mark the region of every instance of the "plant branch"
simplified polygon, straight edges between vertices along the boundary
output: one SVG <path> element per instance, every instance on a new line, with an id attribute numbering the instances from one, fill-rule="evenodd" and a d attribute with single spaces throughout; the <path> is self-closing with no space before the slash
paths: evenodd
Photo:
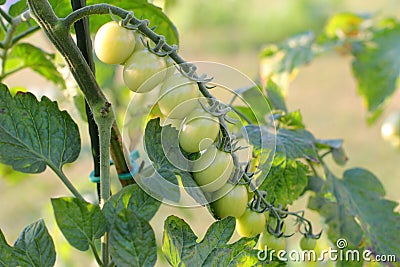
<path id="1" fill-rule="evenodd" d="M 33 26 L 35 27 L 31 27 L 22 33 L 17 35 L 12 39 L 12 43 L 11 44 L 13 45 L 19 41 L 20 40 L 35 32 L 41 28 L 38 26 Z"/>
<path id="2" fill-rule="evenodd" d="M 76 198 L 83 200 L 85 200 L 81 194 L 79 192 L 73 185 L 63 172 L 58 168 L 52 165 L 49 165 L 50 168 L 54 171 L 64 184 Z"/>
<path id="3" fill-rule="evenodd" d="M 31 18 L 30 11 L 26 11 L 14 18 L 13 18 L 9 21 L 10 25 L 7 30 L 6 35 L 3 42 L 2 42 L 0 46 L 4 49 L 3 50 L 0 56 L 1 56 L 2 61 L 1 65 L 0 78 L 2 79 L 5 77 L 3 77 L 5 73 L 5 66 L 7 58 L 8 50 L 12 47 L 13 43 L 13 37 L 15 33 L 16 29 L 21 23 L 25 22 Z"/>
<path id="4" fill-rule="evenodd" d="M 74 22 L 83 18 L 91 15 L 102 14 L 107 14 L 111 13 L 125 19 L 129 15 L 131 25 L 132 24 L 137 26 L 138 30 L 146 36 L 156 44 L 160 42 L 160 40 L 165 40 L 164 36 L 160 35 L 156 33 L 150 28 L 148 26 L 147 20 L 141 20 L 132 15 L 132 12 L 127 11 L 118 7 L 113 6 L 108 4 L 97 4 L 93 5 L 87 6 L 71 13 L 66 17 L 62 20 L 65 26 L 66 27 L 70 27 Z M 189 73 L 192 71 L 193 64 L 186 62 L 183 58 L 178 55 L 176 47 L 163 42 L 161 49 L 167 53 L 176 63 L 180 65 L 180 66 L 184 72 Z M 200 91 L 205 97 L 213 99 L 215 98 L 209 93 L 205 82 L 198 82 L 198 84 Z M 195 72 L 191 73 L 192 78 L 197 76 Z"/>
<path id="5" fill-rule="evenodd" d="M 13 19 L 9 14 L 2 9 L 0 7 L 0 14 L 7 22 L 11 24 Z"/>
<path id="6" fill-rule="evenodd" d="M 104 267 L 105 266 L 102 261 L 99 255 L 95 245 L 93 242 L 90 242 L 90 246 L 93 252 L 94 258 L 95 256 L 96 261 L 100 267 Z"/>

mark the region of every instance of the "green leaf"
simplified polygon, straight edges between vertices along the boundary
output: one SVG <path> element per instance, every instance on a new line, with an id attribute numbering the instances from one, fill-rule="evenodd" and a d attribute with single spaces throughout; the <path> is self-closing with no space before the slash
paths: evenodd
<path id="1" fill-rule="evenodd" d="M 14 4 L 10 6 L 9 10 L 9 14 L 13 17 L 14 17 L 20 14 L 27 9 L 27 2 L 24 0 L 20 0 L 14 3 Z"/>
<path id="2" fill-rule="evenodd" d="M 276 203 L 284 205 L 292 204 L 294 200 L 298 199 L 303 192 L 307 185 L 307 175 L 309 171 L 308 167 L 299 161 L 295 160 L 289 160 L 278 163 L 274 162 L 267 176 L 263 182 L 260 187 L 261 190 L 265 190 L 267 193 L 267 200 L 271 201 L 275 200 Z"/>
<path id="3" fill-rule="evenodd" d="M 373 174 L 366 170 L 358 168 L 354 168 L 346 171 L 343 176 L 343 179 L 339 179 L 328 171 L 326 184 L 324 188 L 317 196 L 310 199 L 309 207 L 320 212 L 329 226 L 328 236 L 334 244 L 339 238 L 343 238 L 347 241 L 348 245 L 345 249 L 358 249 L 365 248 L 371 250 L 373 255 L 396 255 L 398 262 L 400 253 L 400 237 L 394 233 L 400 232 L 400 213 L 393 211 L 399 204 L 385 199 L 385 190 L 380 182 Z"/>
<path id="4" fill-rule="evenodd" d="M 113 221 L 115 216 L 121 211 L 125 209 L 132 211 L 135 215 L 149 221 L 151 220 L 158 210 L 161 204 L 162 203 L 150 196 L 145 192 L 136 184 L 125 187 L 116 194 L 109 199 L 104 206 L 103 210 L 104 214 L 109 222 Z"/>
<path id="5" fill-rule="evenodd" d="M 11 246 L 9 246 L 1 230 L 0 231 L 0 267 L 16 267 L 17 265 L 14 254 L 13 249 Z"/>
<path id="6" fill-rule="evenodd" d="M 273 145 L 276 141 L 276 152 L 275 157 L 286 159 L 294 159 L 305 158 L 317 162 L 318 157 L 315 145 L 315 138 L 308 130 L 298 129 L 291 130 L 282 128 L 278 129 L 276 133 L 265 127 L 254 125 L 249 125 L 245 126 L 250 142 L 256 149 L 262 149 L 266 147 L 273 147 Z"/>
<path id="7" fill-rule="evenodd" d="M 277 56 L 281 59 L 271 66 L 271 73 L 280 73 L 285 72 L 290 73 L 298 67 L 304 65 L 308 63 L 314 58 L 314 54 L 313 47 L 315 40 L 315 35 L 311 32 L 305 32 L 290 38 L 286 40 L 277 47 L 271 46 L 266 47 L 261 53 L 261 59 L 272 59 Z"/>
<path id="8" fill-rule="evenodd" d="M 259 259 L 257 257 L 257 251 L 253 250 L 253 249 L 257 242 L 252 239 L 244 238 L 232 244 L 221 247 L 214 250 L 212 252 L 207 258 L 202 266 L 224 266 L 228 267 L 240 266 L 247 267 L 258 266 L 255 264 L 259 263 Z"/>
<path id="9" fill-rule="evenodd" d="M 323 139 L 317 139 L 315 143 L 318 149 L 339 149 L 342 147 L 343 143 L 343 139 L 327 139 L 321 140 Z"/>
<path id="10" fill-rule="evenodd" d="M 184 220 L 172 215 L 167 218 L 164 225 L 164 230 L 162 250 L 169 263 L 173 266 L 207 266 L 204 261 L 211 255 L 213 250 L 217 248 L 225 247 L 232 235 L 235 227 L 235 219 L 232 217 L 226 218 L 211 225 L 202 241 L 198 243 L 197 241 L 198 237 L 193 232 L 189 225 Z"/>
<path id="11" fill-rule="evenodd" d="M 306 32 L 292 37 L 278 45 L 269 45 L 260 53 L 260 67 L 261 79 L 265 82 L 271 79 L 273 81 L 283 89 L 287 90 L 289 83 L 296 74 L 295 70 L 299 67 L 308 63 L 316 56 L 317 51 L 321 50 L 321 48 L 317 47 L 315 43 L 315 35 L 311 32 Z"/>
<path id="12" fill-rule="evenodd" d="M 156 26 L 155 32 L 159 34 L 164 35 L 168 44 L 175 44 L 179 45 L 179 39 L 178 32 L 176 28 L 169 18 L 164 14 L 160 8 L 144 0 L 136 1 L 112 0 L 88 0 L 87 5 L 102 3 L 108 3 L 133 12 L 137 18 L 141 18 L 150 20 L 150 27 Z M 96 16 L 91 18 L 90 25 L 91 23 L 91 32 L 95 32 L 99 27 L 99 26 L 110 20 L 110 17 L 101 16 Z"/>
<path id="13" fill-rule="evenodd" d="M 360 24 L 364 21 L 362 17 L 354 13 L 346 12 L 342 12 L 344 13 L 339 13 L 332 16 L 327 23 L 325 27 L 325 34 L 331 38 L 334 38 L 355 35 L 359 32 L 360 28 Z"/>
<path id="14" fill-rule="evenodd" d="M 154 233 L 148 222 L 144 219 L 135 215 L 135 213 L 127 209 L 123 209 L 117 214 L 116 214 L 114 222 L 111 224 L 109 234 L 109 247 L 111 256 L 116 266 L 127 267 L 133 266 L 137 267 L 146 266 L 154 266 L 157 259 L 157 247 Z"/>
<path id="15" fill-rule="evenodd" d="M 163 236 L 162 247 L 163 253 L 166 258 L 171 266 L 191 266 L 187 264 L 190 262 L 192 257 L 195 257 L 196 253 L 195 249 L 197 242 L 197 236 L 195 235 L 190 227 L 184 220 L 172 215 L 168 217 L 165 221 L 164 226 L 164 232 Z"/>
<path id="16" fill-rule="evenodd" d="M 94 205 L 73 197 L 65 197 L 61 198 L 55 198 L 51 200 L 57 224 L 63 234 L 70 244 L 78 250 L 85 251 L 89 249 L 90 244 L 94 242 L 94 240 L 100 238 L 106 231 L 106 221 L 98 205 Z"/>
<path id="17" fill-rule="evenodd" d="M 231 108 L 233 108 L 234 112 L 245 115 L 251 122 L 252 123 L 257 124 L 258 122 L 256 117 L 253 111 L 250 107 L 242 106 L 235 106 Z M 239 118 L 241 118 L 240 115 Z"/>
<path id="18" fill-rule="evenodd" d="M 240 94 L 242 100 L 246 103 L 246 107 L 250 108 L 253 117 L 255 117 L 255 124 L 266 124 L 266 120 L 271 114 L 271 109 L 268 98 L 264 95 L 261 88 L 257 86 L 236 90 L 235 93 Z"/>
<path id="19" fill-rule="evenodd" d="M 400 72 L 400 59 L 396 56 L 400 50 L 400 26 L 398 23 L 395 27 L 375 31 L 370 42 L 354 46 L 353 50 L 353 54 L 355 58 L 352 65 L 354 74 L 358 83 L 358 92 L 363 98 L 367 108 L 370 113 L 369 115 L 372 119 L 377 118 L 381 111 L 386 100 L 391 96 L 398 86 L 398 79 Z"/>
<path id="20" fill-rule="evenodd" d="M 323 195 L 318 195 L 310 197 L 308 205 L 308 208 L 319 212 L 324 219 L 325 224 L 329 226 L 327 233 L 329 238 L 335 245 L 338 239 L 345 239 L 348 244 L 348 248 L 354 249 L 358 247 L 362 239 L 362 231 L 360 227 L 355 220 L 355 218 L 347 213 L 345 206 L 322 196 Z"/>
<path id="21" fill-rule="evenodd" d="M 290 112 L 278 117 L 277 120 L 282 124 L 284 124 L 280 126 L 283 128 L 298 129 L 305 129 L 305 127 L 302 120 L 302 116 L 300 110 L 295 110 L 297 111 Z"/>
<path id="22" fill-rule="evenodd" d="M 65 17 L 67 15 L 72 11 L 71 2 L 68 0 L 49 0 L 49 3 L 52 5 L 53 9 L 57 16 L 61 17 Z M 15 16 L 16 16 L 20 14 L 28 8 L 27 6 L 27 2 L 24 0 L 20 0 L 11 6 L 9 11 L 10 15 Z"/>
<path id="23" fill-rule="evenodd" d="M 333 179 L 336 198 L 338 202 L 346 207 L 348 213 L 358 219 L 366 237 L 368 238 L 371 250 L 381 255 L 396 255 L 398 261 L 400 258 L 400 236 L 395 234 L 400 232 L 400 214 L 394 211 L 398 203 L 384 199 L 385 191 L 381 183 L 373 174 L 366 170 L 358 168 L 353 168 L 345 172 L 342 180 L 337 179 Z"/>
<path id="24" fill-rule="evenodd" d="M 239 266 L 243 267 L 264 266 L 270 267 L 281 266 L 286 266 L 286 263 L 275 261 L 263 261 L 259 259 L 258 255 L 258 251 L 253 249 L 257 242 L 253 239 L 249 238 L 243 238 L 234 243 L 219 247 L 213 250 L 211 254 L 207 258 L 202 266 L 221 266 L 232 267 Z"/>
<path id="25" fill-rule="evenodd" d="M 182 152 L 179 146 L 178 136 L 179 132 L 174 128 L 169 125 L 161 127 L 159 118 L 148 121 L 145 130 L 145 146 L 147 154 L 152 163 L 155 170 L 149 171 L 149 175 L 144 175 L 140 180 L 141 185 L 145 187 L 158 199 L 162 198 L 174 202 L 178 202 L 180 198 L 180 188 L 176 175 L 180 176 L 186 191 L 199 203 L 203 205 L 207 203 L 206 199 L 201 190 L 194 181 L 189 171 L 190 162 Z"/>
<path id="26" fill-rule="evenodd" d="M 266 90 L 268 98 L 274 110 L 281 110 L 286 112 L 287 110 L 283 89 L 270 79 L 268 79 L 266 86 Z"/>
<path id="27" fill-rule="evenodd" d="M 10 94 L 6 86 L 2 84 L 0 86 L 0 162 L 12 166 L 15 170 L 27 173 L 39 173 L 45 170 L 46 164 L 55 169 L 61 169 L 65 163 L 70 163 L 76 160 L 80 151 L 80 137 L 77 125 L 73 121 L 67 112 L 58 110 L 58 104 L 43 96 L 40 102 L 30 93 L 17 93 L 13 98 Z"/>
<path id="28" fill-rule="evenodd" d="M 62 76 L 57 69 L 53 63 L 54 59 L 54 54 L 50 54 L 44 51 L 39 48 L 27 43 L 19 43 L 13 47 L 7 57 L 5 68 L 6 75 L 10 74 L 25 68 L 29 68 L 36 72 L 47 79 L 64 88 L 65 88 L 65 82 Z"/>
<path id="29" fill-rule="evenodd" d="M 0 5 L 4 5 L 6 2 L 6 0 L 1 0 L 0 3 Z"/>
<path id="30" fill-rule="evenodd" d="M 48 232 L 48 231 L 43 220 L 40 220 L 26 227 L 21 233 L 14 245 L 15 248 L 14 253 L 19 266 L 34 267 L 49 267 L 54 266 L 56 255 L 54 244 L 52 239 Z"/>

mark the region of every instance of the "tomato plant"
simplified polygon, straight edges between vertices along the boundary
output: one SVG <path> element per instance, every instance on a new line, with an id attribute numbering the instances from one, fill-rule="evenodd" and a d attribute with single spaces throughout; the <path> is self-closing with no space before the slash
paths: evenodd
<path id="1" fill-rule="evenodd" d="M 386 100 L 394 93 L 400 72 L 398 58 L 392 55 L 399 55 L 400 23 L 395 19 L 374 22 L 370 17 L 349 13 L 337 14 L 331 18 L 319 36 L 309 32 L 292 37 L 284 42 L 265 46 L 260 54 L 260 77 L 243 87 L 232 80 L 246 76 L 222 64 L 213 64 L 213 68 L 224 66 L 230 83 L 225 83 L 216 77 L 215 82 L 207 73 L 199 74 L 199 70 L 213 71 L 201 62 L 188 62 L 180 55 L 178 30 L 162 9 L 147 1 L 118 1 L 118 7 L 113 5 L 115 1 L 88 1 L 22 0 L 0 2 L 8 6 L 0 9 L 1 66 L 0 77 L 0 163 L 26 174 L 43 173 L 48 166 L 73 195 L 50 199 L 56 223 L 69 245 L 80 251 L 90 250 L 98 266 L 153 266 L 157 264 L 176 266 L 265 266 L 255 251 L 266 249 L 284 250 L 292 235 L 302 235 L 301 249 L 311 249 L 322 235 L 343 252 L 370 250 L 371 256 L 394 255 L 394 262 L 399 259 L 399 243 L 400 215 L 395 209 L 397 203 L 385 198 L 385 190 L 377 177 L 365 168 L 346 169 L 340 179 L 325 157 L 333 157 L 333 163 L 345 168 L 348 160 L 342 139 L 319 139 L 304 125 L 300 110 L 291 111 L 286 102 L 289 86 L 301 67 L 327 52 L 339 51 L 341 55 L 352 57 L 352 70 L 368 112 L 368 123 L 374 123 L 383 111 Z M 45 220 L 39 220 L 26 227 L 12 246 L 0 230 L 0 266 L 55 266 L 56 259 L 55 235 L 47 228 Z M 8 88 L 8 77 L 28 67 L 54 84 L 54 91 L 72 91 L 72 77 L 79 88 L 76 101 L 69 103 L 67 99 L 51 100 L 47 95 L 39 99 L 27 88 Z M 173 211 L 164 221 L 163 231 L 153 230 L 162 203 L 174 206 L 197 207 L 188 211 L 196 213 L 200 208 L 216 220 L 205 231 L 204 239 L 199 239 L 188 223 Z M 90 201 L 87 192 L 78 189 L 63 167 L 78 160 L 82 147 L 89 147 L 94 167 L 88 178 L 95 184 L 96 201 Z M 307 207 L 320 215 L 328 230 L 323 232 L 308 219 L 308 212 L 295 210 L 293 203 L 303 197 L 307 203 Z M 62 59 L 35 45 L 26 37 L 41 30 Z M 398 115 L 383 123 L 382 134 L 391 142 L 398 139 Z M 73 104 L 88 124 L 78 125 L 71 115 Z M 126 85 L 118 90 L 106 90 L 116 85 L 119 72 Z M 111 187 L 111 167 L 115 169 L 120 186 Z M 295 223 L 294 233 L 287 233 L 285 228 L 289 220 Z M 270 266 L 287 265 L 285 261 L 274 258 Z M 88 138 L 79 130 L 88 127 Z M 337 263 L 345 267 L 347 263 L 340 259 Z M 2 203 L 14 202 L 3 198 Z"/>

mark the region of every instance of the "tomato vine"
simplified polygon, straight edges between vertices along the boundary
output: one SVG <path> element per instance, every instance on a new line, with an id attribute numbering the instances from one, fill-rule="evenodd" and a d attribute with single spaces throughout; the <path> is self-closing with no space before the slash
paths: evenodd
<path id="1" fill-rule="evenodd" d="M 57 104 L 44 97 L 39 102 L 31 93 L 18 93 L 13 97 L 5 85 L 0 86 L 0 134 L 5 141 L 0 140 L 0 161 L 24 172 L 39 173 L 49 165 L 75 197 L 51 199 L 57 223 L 70 244 L 80 250 L 91 249 L 99 266 L 153 266 L 157 260 L 155 235 L 149 223 L 168 194 L 182 185 L 188 194 L 201 205 L 206 207 L 217 220 L 209 229 L 201 242 L 188 224 L 175 216 L 169 216 L 165 222 L 162 246 L 164 255 L 172 266 L 210 266 L 240 263 L 249 266 L 261 264 L 255 248 L 283 250 L 287 239 L 297 232 L 303 235 L 300 245 L 302 249 L 313 249 L 322 232 L 315 233 L 311 221 L 304 217 L 304 211 L 289 211 L 289 205 L 307 190 L 313 191 L 308 205 L 330 219 L 343 220 L 355 234 L 349 232 L 328 233 L 329 238 L 346 237 L 350 242 L 349 249 L 359 249 L 360 236 L 365 236 L 365 243 L 378 252 L 377 243 L 387 252 L 398 251 L 364 230 L 374 225 L 381 236 L 386 228 L 397 229 L 398 213 L 393 212 L 393 203 L 382 198 L 384 191 L 374 175 L 363 169 L 351 169 L 345 172 L 342 179 L 335 177 L 323 159 L 330 154 L 338 165 L 345 165 L 347 158 L 340 140 L 319 140 L 306 130 L 299 112 L 288 112 L 280 86 L 294 70 L 328 47 L 358 45 L 367 39 L 357 39 L 361 31 L 362 18 L 358 17 L 349 34 L 337 34 L 341 27 L 328 30 L 326 37 L 316 41 L 310 36 L 265 49 L 263 59 L 278 56 L 277 71 L 262 73 L 262 84 L 239 90 L 227 105 L 212 95 L 212 90 L 219 85 L 205 74 L 198 75 L 196 64 L 185 61 L 178 53 L 178 46 L 169 44 L 167 38 L 158 33 L 147 18 L 137 17 L 134 12 L 108 4 L 73 5 L 73 11 L 64 17 L 56 15 L 55 8 L 46 0 L 27 0 L 28 10 L 13 18 L 0 8 L 2 26 L 6 31 L 5 40 L 0 43 L 2 63 L 1 80 L 26 66 L 7 71 L 6 62 L 17 42 L 40 28 L 65 60 L 85 99 L 95 166 L 94 175 L 99 175 L 99 205 L 88 203 L 62 171 L 63 165 L 77 159 L 80 148 L 80 139 L 77 127 L 68 114 L 59 110 Z M 124 76 L 128 69 L 141 70 L 139 59 L 146 57 L 153 63 L 161 59 L 153 75 L 161 74 L 156 83 L 143 89 L 138 77 L 131 78 L 124 77 L 125 83 L 134 93 L 147 93 L 163 79 L 160 97 L 147 117 L 144 132 L 144 144 L 147 157 L 153 166 L 145 167 L 143 162 L 134 173 L 117 124 L 115 107 L 107 97 L 95 77 L 90 45 L 76 44 L 71 36 L 71 28 L 79 22 L 87 23 L 88 16 L 109 15 L 114 21 L 110 23 L 115 29 L 129 35 L 131 44 L 140 41 L 139 52 L 130 45 L 123 57 L 116 60 L 108 60 L 99 49 L 94 49 L 100 60 L 110 64 L 125 64 Z M 54 244 L 41 220 L 27 227 L 32 234 L 31 238 L 42 247 L 49 247 L 48 251 L 35 251 L 40 261 L 49 261 L 35 266 L 53 266 L 55 259 Z M 0 230 L 0 256 L 12 267 L 29 260 L 29 251 L 24 250 L 26 240 L 18 239 L 14 247 L 9 246 Z M 261 107 L 263 100 L 271 110 L 255 111 L 235 104 L 239 94 L 252 96 L 252 101 Z M 110 158 L 116 167 L 123 189 L 115 194 L 111 194 L 110 175 Z M 61 155 L 56 155 L 59 151 L 46 153 L 55 142 L 50 134 L 53 125 L 60 126 L 56 138 L 63 141 Z M 252 154 L 250 160 L 241 163 L 239 152 L 249 148 L 239 144 L 245 138 Z M 27 157 L 17 161 L 8 144 L 17 143 Z M 376 226 L 373 216 L 379 210 L 389 218 L 383 226 Z M 16 29 L 32 17 L 38 24 L 17 34 Z M 295 218 L 296 230 L 292 233 L 285 231 L 289 216 Z M 159 117 L 182 120 L 174 126 L 162 124 Z M 169 77 L 164 69 L 171 64 L 178 69 L 178 73 Z M 185 168 L 174 164 L 175 151 L 184 160 Z M 231 131 L 237 121 L 244 122 L 244 126 L 239 128 L 247 134 Z M 228 243 L 235 228 L 241 237 L 236 243 Z M 278 191 L 278 181 L 288 182 L 287 192 Z M 144 1 L 142 4 L 162 17 L 161 11 Z M 82 36 L 84 43 L 89 34 L 88 24 L 84 24 Z M 21 121 L 22 127 L 15 127 L 15 120 L 26 117 L 29 111 L 31 117 Z M 150 197 L 146 187 L 154 186 L 158 191 Z M 27 128 L 34 124 L 35 133 L 19 133 Z M 50 123 L 36 123 L 44 113 Z M 193 101 L 182 110 L 174 111 L 180 104 Z M 96 243 L 101 238 L 101 255 L 97 252 Z M 236 204 L 232 210 L 226 210 L 226 202 Z M 40 145 L 29 147 L 26 138 Z M 342 224 L 327 222 L 332 229 Z M 365 182 L 360 188 L 354 186 L 364 178 Z M 181 88 L 177 97 L 170 92 Z M 49 135 L 46 141 L 41 140 L 41 134 Z M 282 58 L 279 53 L 285 50 L 289 51 Z M 42 114 L 30 112 L 42 108 Z M 57 76 L 53 81 L 63 84 Z M 239 120 L 230 118 L 233 112 Z M 159 181 L 166 180 L 167 186 Z M 41 160 L 30 161 L 33 157 Z M 34 49 L 25 45 L 24 49 Z M 330 23 L 331 28 L 338 24 Z M 375 206 L 371 202 L 380 203 Z"/>

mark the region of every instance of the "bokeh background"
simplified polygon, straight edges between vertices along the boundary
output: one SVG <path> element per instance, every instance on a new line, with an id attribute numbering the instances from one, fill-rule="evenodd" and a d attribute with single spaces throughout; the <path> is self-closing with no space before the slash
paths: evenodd
<path id="1" fill-rule="evenodd" d="M 292 35 L 306 31 L 321 32 L 327 19 L 336 12 L 349 11 L 371 14 L 378 17 L 389 16 L 400 18 L 400 1 L 396 0 L 328 0 L 324 1 L 312 0 L 182 0 L 167 1 L 159 0 L 153 3 L 163 7 L 177 27 L 180 34 L 180 54 L 189 61 L 215 61 L 234 67 L 250 77 L 256 79 L 258 70 L 258 55 L 261 48 L 268 43 L 282 41 Z M 301 110 L 306 126 L 318 138 L 343 138 L 349 160 L 345 168 L 355 167 L 365 167 L 379 177 L 387 191 L 387 198 L 400 202 L 400 151 L 393 148 L 380 138 L 380 126 L 385 116 L 392 111 L 400 108 L 400 91 L 396 92 L 382 116 L 375 124 L 368 126 L 366 122 L 366 113 L 362 100 L 357 94 L 355 81 L 351 73 L 351 57 L 332 53 L 321 57 L 301 69 L 290 87 L 288 98 L 288 106 L 290 110 Z M 13 243 L 22 229 L 35 220 L 43 217 L 57 243 L 58 258 L 56 266 L 96 266 L 90 259 L 90 254 L 77 251 L 70 248 L 56 227 L 50 206 L 49 198 L 58 196 L 71 195 L 52 172 L 48 171 L 38 175 L 17 174 L 7 167 L 0 165 L 0 226 L 9 243 Z M 66 172 L 78 189 L 85 193 L 87 199 L 95 199 L 95 186 L 87 180 L 92 167 L 85 124 L 75 110 L 73 116 L 80 126 L 84 144 L 79 160 L 65 167 Z M 207 227 L 213 220 L 206 210 L 200 208 L 194 209 L 180 209 L 167 206 L 163 206 L 151 223 L 160 242 L 164 218 L 173 213 L 184 218 L 192 227 L 196 234 L 202 237 Z M 9 78 L 5 82 L 12 87 L 24 86 L 39 96 L 45 94 L 56 100 L 63 100 L 59 105 L 68 110 L 74 105 L 66 100 L 69 92 L 60 92 L 41 78 L 28 70 Z M 29 39 L 47 50 L 53 51 L 42 34 L 37 33 Z M 320 218 L 310 210 L 305 213 L 319 225 Z M 304 208 L 306 204 L 303 198 L 294 204 L 293 209 Z M 289 241 L 289 248 L 298 248 L 298 239 L 294 238 Z M 334 167 L 336 175 L 340 176 L 345 169 L 338 167 Z M 166 266 L 165 262 L 160 258 L 157 266 Z M 326 241 L 322 241 L 323 246 L 327 246 Z"/>

